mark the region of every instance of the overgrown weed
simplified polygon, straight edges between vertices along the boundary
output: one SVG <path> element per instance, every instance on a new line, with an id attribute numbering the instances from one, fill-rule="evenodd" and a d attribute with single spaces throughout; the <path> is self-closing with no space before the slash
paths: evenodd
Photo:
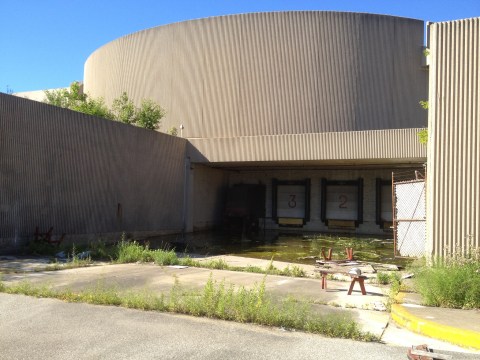
<path id="1" fill-rule="evenodd" d="M 105 287 L 103 283 L 98 283 L 96 287 L 77 292 L 70 290 L 56 290 L 44 285 L 34 285 L 28 282 L 23 282 L 9 286 L 0 283 L 0 291 L 12 294 L 22 294 L 31 296 L 55 298 L 71 302 L 83 302 L 100 305 L 112 305 L 145 310 L 164 311 L 249 323 L 286 328 L 321 334 L 331 337 L 336 337 L 367 341 L 379 341 L 377 337 L 369 333 L 362 332 L 355 321 L 346 313 L 339 315 L 321 315 L 313 311 L 309 304 L 290 297 L 282 301 L 274 301 L 265 291 L 265 279 L 260 283 L 255 284 L 250 290 L 243 287 L 236 288 L 232 285 L 227 286 L 224 281 L 217 283 L 210 274 L 208 281 L 201 292 L 185 291 L 181 288 L 177 278 L 167 296 L 163 294 L 158 295 L 148 290 L 124 293 L 118 291 L 114 288 Z"/>
<path id="2" fill-rule="evenodd" d="M 154 263 L 161 266 L 175 265 L 179 265 L 219 270 L 225 270 L 246 272 L 295 277 L 306 277 L 306 272 L 299 265 L 289 265 L 282 270 L 273 265 L 273 256 L 268 265 L 263 269 L 257 266 L 249 266 L 243 267 L 230 265 L 222 258 L 211 259 L 207 261 L 200 261 L 192 258 L 185 254 L 179 258 L 174 249 L 150 249 L 148 244 L 142 244 L 134 240 L 129 240 L 124 232 L 120 241 L 108 247 L 105 242 L 100 240 L 90 243 L 88 252 L 88 256 L 79 257 L 78 251 L 74 245 L 69 249 L 63 251 L 68 254 L 68 261 L 63 263 L 55 259 L 52 264 L 48 265 L 44 270 L 61 270 L 88 266 L 92 264 L 94 259 L 108 259 L 113 263 Z"/>
<path id="3" fill-rule="evenodd" d="M 377 275 L 376 280 L 377 284 L 384 285 L 399 283 L 400 283 L 401 279 L 401 277 L 400 273 L 396 271 L 394 272 L 381 272 L 381 271 L 377 273 Z"/>
<path id="4" fill-rule="evenodd" d="M 415 274 L 414 281 L 415 290 L 421 294 L 425 305 L 451 308 L 480 309 L 480 249 L 473 249 L 465 254 L 458 251 L 449 256 L 434 258 L 429 266 L 414 265 L 412 269 Z"/>

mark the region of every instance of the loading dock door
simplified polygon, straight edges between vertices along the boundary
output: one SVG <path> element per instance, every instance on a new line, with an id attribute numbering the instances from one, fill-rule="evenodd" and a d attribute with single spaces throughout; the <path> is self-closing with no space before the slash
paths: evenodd
<path id="1" fill-rule="evenodd" d="M 290 226 L 303 226 L 306 222 L 310 220 L 310 179 L 298 181 L 284 181 L 273 179 L 272 184 L 272 216 L 279 225 Z"/>
<path id="2" fill-rule="evenodd" d="M 356 180 L 349 180 L 343 181 L 322 179 L 321 184 L 321 219 L 328 227 L 345 228 L 354 228 L 363 222 L 363 178 Z"/>
<path id="3" fill-rule="evenodd" d="M 326 203 L 328 219 L 345 220 L 358 220 L 358 186 L 337 186 L 333 185 L 328 187 Z"/>
<path id="4" fill-rule="evenodd" d="M 278 185 L 277 192 L 277 216 L 281 218 L 298 218 L 305 219 L 305 185 Z"/>

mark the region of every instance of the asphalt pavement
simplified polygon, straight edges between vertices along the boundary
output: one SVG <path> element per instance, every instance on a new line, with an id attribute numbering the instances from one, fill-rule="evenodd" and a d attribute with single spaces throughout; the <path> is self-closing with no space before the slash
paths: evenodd
<path id="1" fill-rule="evenodd" d="M 107 306 L 99 306 L 75 303 L 67 303 L 53 299 L 39 299 L 18 295 L 0 294 L 0 359 L 34 360 L 39 359 L 182 359 L 220 359 L 311 360 L 336 360 L 340 359 L 357 360 L 389 360 L 406 359 L 406 348 L 401 346 L 359 342 L 350 340 L 326 338 L 322 336 L 288 331 L 280 329 L 202 318 L 136 310 Z M 447 351 L 442 353 L 452 355 L 453 359 L 466 360 L 478 359 L 478 355 Z"/>
<path id="2" fill-rule="evenodd" d="M 381 338 L 383 342 L 389 346 L 404 348 L 425 343 L 435 350 L 463 354 L 470 353 L 480 359 L 480 328 L 480 315 L 479 311 L 455 311 L 454 317 L 449 309 L 435 309 L 421 306 L 412 295 L 403 297 L 403 303 L 392 309 L 392 314 L 384 311 L 387 300 L 386 289 L 366 281 L 367 295 L 362 295 L 359 288 L 355 287 L 352 295 L 347 295 L 349 282 L 327 280 L 327 290 L 321 288 L 321 282 L 315 275 L 313 266 L 303 265 L 308 278 L 297 278 L 241 272 L 184 267 L 162 267 L 151 264 L 132 264 L 102 265 L 59 271 L 41 271 L 45 266 L 44 260 L 12 257 L 8 258 L 2 257 L 0 261 L 0 269 L 5 269 L 1 279 L 6 285 L 25 280 L 35 283 L 47 283 L 50 287 L 78 290 L 99 285 L 115 288 L 119 291 L 132 291 L 146 289 L 157 292 L 168 292 L 175 281 L 186 289 L 202 289 L 210 275 L 214 280 L 248 288 L 265 280 L 266 290 L 275 297 L 293 296 L 313 304 L 314 310 L 320 313 L 347 312 L 356 320 L 364 331 L 372 332 Z M 269 265 L 270 261 L 259 260 L 228 256 L 220 257 L 232 266 L 258 266 L 264 268 Z M 281 269 L 293 264 L 274 262 L 274 266 Z M 432 329 L 441 329 L 442 333 L 428 333 Z M 271 328 L 269 331 L 280 331 Z M 390 315 L 397 321 L 394 323 Z M 422 326 L 427 322 L 429 326 Z M 470 342 L 465 343 L 464 338 Z"/>

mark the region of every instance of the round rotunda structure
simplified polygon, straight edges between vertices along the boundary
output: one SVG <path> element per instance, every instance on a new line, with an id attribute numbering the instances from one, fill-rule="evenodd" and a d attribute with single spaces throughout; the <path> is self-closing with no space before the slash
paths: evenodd
<path id="1" fill-rule="evenodd" d="M 184 125 L 183 136 L 189 138 L 226 138 L 244 136 L 321 133 L 423 127 L 426 123 L 426 114 L 418 105 L 419 101 L 426 98 L 426 73 L 422 68 L 423 58 L 424 22 L 416 20 L 390 16 L 354 13 L 309 11 L 255 13 L 215 17 L 181 22 L 148 29 L 119 38 L 96 50 L 85 62 L 84 90 L 94 97 L 103 97 L 109 104 L 124 91 L 138 104 L 143 98 L 149 98 L 159 103 L 167 112 L 160 131 Z"/>

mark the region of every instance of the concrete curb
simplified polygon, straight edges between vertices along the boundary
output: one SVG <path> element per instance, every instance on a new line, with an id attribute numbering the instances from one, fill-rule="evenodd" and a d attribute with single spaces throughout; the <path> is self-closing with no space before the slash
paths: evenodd
<path id="1" fill-rule="evenodd" d="M 480 332 L 472 331 L 441 324 L 420 318 L 410 313 L 403 304 L 392 304 L 391 309 L 391 316 L 392 320 L 401 326 L 413 332 L 464 347 L 480 350 Z M 402 298 L 401 294 L 399 297 Z"/>

